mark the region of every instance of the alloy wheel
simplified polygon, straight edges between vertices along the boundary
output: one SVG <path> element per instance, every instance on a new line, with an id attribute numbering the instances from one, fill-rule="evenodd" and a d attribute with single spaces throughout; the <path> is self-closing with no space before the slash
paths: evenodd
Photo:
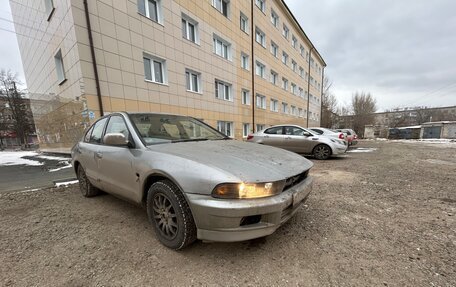
<path id="1" fill-rule="evenodd" d="M 158 228 L 164 237 L 166 237 L 169 241 L 175 238 L 178 232 L 178 228 L 177 219 L 176 213 L 172 204 L 168 197 L 162 193 L 157 193 L 153 199 L 153 216 Z"/>

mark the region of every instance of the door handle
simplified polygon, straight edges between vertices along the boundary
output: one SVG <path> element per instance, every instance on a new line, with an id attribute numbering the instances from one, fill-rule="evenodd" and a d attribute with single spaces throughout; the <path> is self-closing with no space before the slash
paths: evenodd
<path id="1" fill-rule="evenodd" d="M 264 138 L 269 138 L 269 136 L 267 135 L 265 135 Z"/>
<path id="2" fill-rule="evenodd" d="M 285 137 L 285 139 L 291 139 L 291 137 Z"/>
<path id="3" fill-rule="evenodd" d="M 97 158 L 101 159 L 103 156 L 104 155 L 100 152 L 96 152 L 95 155 Z"/>

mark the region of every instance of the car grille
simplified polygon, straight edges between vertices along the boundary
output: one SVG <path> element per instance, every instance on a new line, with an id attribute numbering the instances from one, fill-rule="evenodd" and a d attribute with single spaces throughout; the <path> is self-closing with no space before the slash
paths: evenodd
<path id="1" fill-rule="evenodd" d="M 285 191 L 294 186 L 300 183 L 307 178 L 309 171 L 309 170 L 306 171 L 300 174 L 287 178 L 284 186 L 283 191 Z"/>

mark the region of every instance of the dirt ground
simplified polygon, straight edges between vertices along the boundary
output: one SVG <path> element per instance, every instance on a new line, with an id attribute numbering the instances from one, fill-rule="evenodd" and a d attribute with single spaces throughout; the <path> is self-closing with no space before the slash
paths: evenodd
<path id="1" fill-rule="evenodd" d="M 144 210 L 108 195 L 87 199 L 81 196 L 76 186 L 32 192 L 6 192 L 0 194 L 0 286 L 94 286 L 364 286 L 456 286 L 456 145 L 365 141 L 358 146 L 377 148 L 371 152 L 348 153 L 343 157 L 325 161 L 316 161 L 312 173 L 316 180 L 314 190 L 305 206 L 286 224 L 269 237 L 246 242 L 226 244 L 197 242 L 184 251 L 176 252 L 165 248 L 155 239 Z"/>

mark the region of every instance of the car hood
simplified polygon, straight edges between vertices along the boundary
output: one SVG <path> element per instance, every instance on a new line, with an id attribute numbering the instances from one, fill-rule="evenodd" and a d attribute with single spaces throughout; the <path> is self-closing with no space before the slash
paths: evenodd
<path id="1" fill-rule="evenodd" d="M 216 140 L 214 141 L 186 142 L 154 145 L 147 147 L 152 151 L 164 153 L 183 158 L 223 171 L 238 178 L 244 182 L 263 182 L 281 180 L 298 174 L 309 169 L 313 166 L 312 162 L 297 154 L 278 148 L 233 140 Z"/>

